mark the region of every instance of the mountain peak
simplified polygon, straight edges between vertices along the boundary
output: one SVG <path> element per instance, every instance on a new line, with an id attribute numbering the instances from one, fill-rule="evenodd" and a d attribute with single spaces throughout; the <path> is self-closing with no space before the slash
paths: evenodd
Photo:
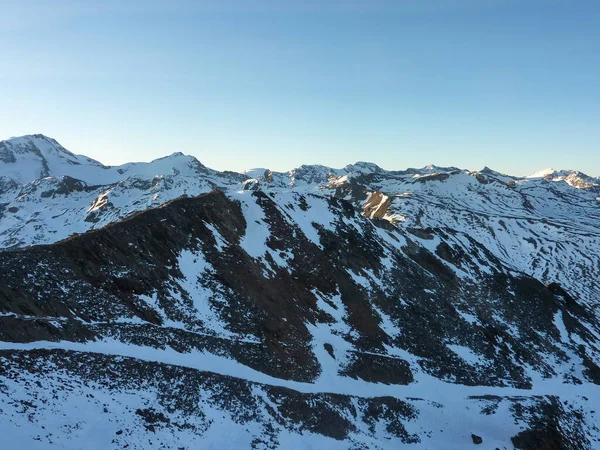
<path id="1" fill-rule="evenodd" d="M 59 153 L 63 153 L 70 156 L 75 156 L 71 152 L 66 149 L 53 138 L 40 134 L 31 134 L 22 136 L 12 137 L 4 141 L 0 141 L 0 145 L 3 144 L 6 146 L 14 147 L 17 151 L 24 152 L 34 152 L 37 150 L 43 154 L 52 152 Z"/>
<path id="2" fill-rule="evenodd" d="M 42 134 L 31 134 L 0 141 L 0 162 L 3 174 L 17 182 L 23 184 L 43 177 L 65 175 L 77 177 L 76 173 L 82 170 L 76 168 L 93 166 L 97 168 L 105 168 L 102 164 L 97 161 L 82 155 L 76 155 L 66 149 L 54 139 Z"/>
<path id="3" fill-rule="evenodd" d="M 344 169 L 349 172 L 353 172 L 380 173 L 385 171 L 376 164 L 371 162 L 361 161 L 357 161 L 356 163 L 347 165 Z"/>
<path id="4" fill-rule="evenodd" d="M 4 144 L 4 145 L 22 149 L 25 151 L 34 151 L 36 149 L 42 152 L 53 151 L 59 150 L 69 155 L 74 155 L 61 145 L 54 139 L 42 134 L 26 134 L 22 136 L 15 136 L 0 142 L 0 144 Z"/>
<path id="5" fill-rule="evenodd" d="M 50 137 L 43 134 L 29 134 L 18 136 L 13 136 L 5 140 L 15 144 L 18 144 L 24 142 L 28 142 L 38 140 L 48 141 L 56 143 L 57 141 Z"/>
<path id="6" fill-rule="evenodd" d="M 547 176 L 555 174 L 556 172 L 557 171 L 552 168 L 548 168 L 541 170 L 527 176 L 526 178 L 543 178 Z"/>
<path id="7" fill-rule="evenodd" d="M 430 164 L 420 169 L 422 172 L 433 173 L 446 172 L 450 172 L 458 170 L 461 170 L 458 168 L 453 166 L 447 167 L 439 166 L 432 164 Z"/>

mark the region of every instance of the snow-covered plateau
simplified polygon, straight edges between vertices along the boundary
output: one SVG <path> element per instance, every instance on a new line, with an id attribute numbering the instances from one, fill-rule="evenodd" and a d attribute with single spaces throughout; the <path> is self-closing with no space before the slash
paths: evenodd
<path id="1" fill-rule="evenodd" d="M 435 166 L 397 171 L 387 171 L 372 163 L 358 162 L 339 169 L 309 164 L 283 173 L 261 168 L 239 173 L 210 170 L 193 157 L 178 153 L 150 162 L 109 166 L 69 151 L 47 136 L 33 134 L 0 142 L 0 429 L 6 449 L 145 449 L 149 448 L 450 449 L 600 449 L 600 179 L 577 171 L 547 169 L 525 177 L 508 176 L 487 168 L 477 171 Z"/>

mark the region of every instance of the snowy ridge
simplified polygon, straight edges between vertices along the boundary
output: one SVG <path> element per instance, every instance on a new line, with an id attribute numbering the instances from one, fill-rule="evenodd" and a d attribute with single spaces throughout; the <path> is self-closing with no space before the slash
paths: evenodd
<path id="1" fill-rule="evenodd" d="M 74 376 L 66 382 L 60 375 L 51 374 L 43 380 L 42 389 L 32 390 L 36 380 L 27 373 L 6 382 L 5 391 L 11 398 L 24 405 L 29 414 L 28 420 L 12 405 L 7 406 L 15 417 L 3 426 L 5 444 L 18 446 L 26 442 L 30 449 L 51 449 L 55 448 L 86 449 L 92 441 L 97 448 L 117 448 L 124 445 L 136 449 L 164 446 L 172 448 L 222 448 L 224 433 L 229 445 L 235 448 L 321 448 L 346 449 L 350 445 L 360 445 L 370 448 L 396 448 L 409 444 L 409 448 L 421 449 L 436 448 L 464 448 L 473 445 L 472 435 L 485 436 L 485 443 L 493 447 L 506 446 L 511 437 L 527 429 L 527 415 L 539 405 L 554 405 L 539 398 L 507 397 L 452 397 L 452 408 L 446 408 L 437 400 L 431 401 L 412 397 L 403 404 L 403 414 L 411 415 L 411 410 L 421 410 L 423 415 L 422 419 L 409 421 L 405 429 L 391 428 L 384 418 L 370 418 L 370 411 L 378 407 L 367 399 L 352 396 L 346 418 L 356 423 L 356 429 L 345 439 L 322 435 L 308 420 L 295 430 L 276 423 L 283 418 L 289 420 L 284 407 L 286 399 L 282 392 L 267 385 L 253 383 L 233 385 L 238 389 L 243 386 L 253 397 L 256 407 L 248 418 L 240 420 L 239 413 L 248 414 L 243 408 L 236 413 L 221 409 L 223 404 L 219 399 L 219 390 L 232 388 L 228 378 L 197 381 L 175 371 L 168 372 L 171 383 L 175 380 L 180 395 L 185 383 L 195 382 L 202 386 L 199 396 L 192 396 L 203 408 L 203 415 L 169 413 L 161 401 L 165 393 L 174 394 L 175 389 L 169 391 L 168 383 L 150 383 L 141 391 L 130 386 L 117 392 L 111 387 L 110 379 L 99 366 L 100 378 L 92 382 Z M 594 414 L 578 396 L 566 393 L 566 398 L 572 411 L 593 420 Z M 315 409 L 328 401 L 327 396 L 313 395 L 307 401 Z M 525 415 L 515 420 L 513 414 L 516 405 L 525 410 Z M 30 430 L 38 428 L 43 423 L 47 427 L 31 437 Z M 77 411 L 78 426 L 72 427 L 73 411 Z M 175 434 L 170 428 L 171 422 L 180 427 Z M 420 443 L 415 437 L 421 435 L 429 437 Z M 119 370 L 119 366 L 109 363 L 110 370 Z M 264 425 L 270 421 L 276 424 L 274 429 Z M 472 415 L 456 413 L 472 410 Z M 129 359 L 123 357 L 121 365 Z M 471 433 L 465 432 L 465 425 Z"/>
<path id="2" fill-rule="evenodd" d="M 503 396 L 568 396 L 574 398 L 582 396 L 595 397 L 600 396 L 600 386 L 591 384 L 577 385 L 565 385 L 561 379 L 538 379 L 531 389 L 521 389 L 510 387 L 482 386 L 469 386 L 444 382 L 434 377 L 423 374 L 413 384 L 406 386 L 364 382 L 337 375 L 334 379 L 318 379 L 313 383 L 306 383 L 276 378 L 242 365 L 231 359 L 208 353 L 180 353 L 171 349 L 161 350 L 155 348 L 124 344 L 118 341 L 108 340 L 84 343 L 62 342 L 39 342 L 28 344 L 14 344 L 0 343 L 0 351 L 61 350 L 133 358 L 144 361 L 187 367 L 270 386 L 282 387 L 306 394 L 334 394 L 366 398 L 377 397 L 391 397 L 402 399 L 409 397 L 449 404 L 461 399 L 465 400 L 470 397 L 498 395 Z"/>

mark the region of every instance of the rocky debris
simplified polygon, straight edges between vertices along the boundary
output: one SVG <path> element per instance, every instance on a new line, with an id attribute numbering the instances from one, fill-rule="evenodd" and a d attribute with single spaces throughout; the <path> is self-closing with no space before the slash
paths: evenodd
<path id="1" fill-rule="evenodd" d="M 516 406 L 516 416 L 529 415 L 530 427 L 511 438 L 514 447 L 521 450 L 545 449 L 554 450 L 574 450 L 584 448 L 590 448 L 590 442 L 578 419 L 582 418 L 582 411 L 575 411 L 570 415 L 566 414 L 562 403 L 557 397 L 549 397 L 547 401 L 539 404 L 527 407 L 520 405 Z"/>

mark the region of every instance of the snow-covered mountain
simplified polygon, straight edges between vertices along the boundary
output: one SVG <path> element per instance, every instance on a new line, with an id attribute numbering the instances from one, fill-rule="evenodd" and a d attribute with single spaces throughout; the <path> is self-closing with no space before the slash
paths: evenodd
<path id="1" fill-rule="evenodd" d="M 133 213 L 184 195 L 196 195 L 220 187 L 236 186 L 248 177 L 241 174 L 219 172 L 206 168 L 196 158 L 178 153 L 146 163 L 129 163 L 119 166 L 105 166 L 87 157 L 72 154 L 54 140 L 40 135 L 32 135 L 0 142 L 0 248 L 55 242 L 76 233 L 81 233 L 121 219 Z"/>
<path id="2" fill-rule="evenodd" d="M 129 163 L 119 166 L 106 166 L 97 161 L 82 155 L 75 155 L 64 148 L 54 139 L 41 135 L 29 135 L 0 141 L 0 162 L 3 176 L 21 184 L 25 184 L 41 179 L 67 177 L 82 181 L 89 185 L 104 185 L 117 183 L 131 177 L 142 178 L 152 178 L 156 176 L 163 176 L 180 175 L 184 177 L 193 177 L 201 174 L 209 175 L 214 172 L 206 168 L 193 157 L 178 153 L 147 163 Z"/>
<path id="3" fill-rule="evenodd" d="M 600 404 L 600 180 L 575 171 L 544 171 L 528 177 L 513 177 L 485 168 L 479 172 L 433 166 L 392 172 L 362 161 L 339 169 L 311 165 L 280 173 L 261 167 L 241 174 L 209 170 L 192 157 L 176 154 L 151 162 L 108 167 L 88 158 L 71 154 L 52 139 L 37 135 L 0 142 L 0 298 L 0 429 L 9 448 L 246 448 L 503 448 L 600 448 L 597 414 Z"/>

